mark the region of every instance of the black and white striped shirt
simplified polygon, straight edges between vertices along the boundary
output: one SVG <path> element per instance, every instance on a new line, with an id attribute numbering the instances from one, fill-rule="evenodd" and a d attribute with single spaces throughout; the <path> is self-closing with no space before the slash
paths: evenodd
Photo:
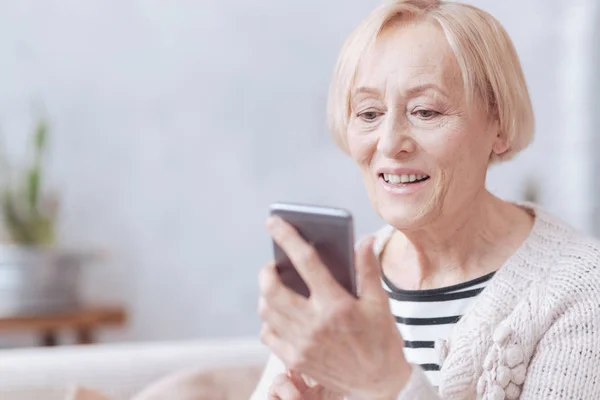
<path id="1" fill-rule="evenodd" d="M 476 279 L 456 285 L 437 289 L 408 291 L 397 288 L 384 276 L 383 281 L 384 287 L 389 294 L 391 310 L 396 319 L 397 326 L 405 342 L 405 348 L 404 352 L 408 362 L 421 366 L 433 386 L 438 387 L 440 382 L 440 373 L 439 356 L 435 348 L 435 341 L 439 339 L 449 340 L 456 324 L 463 315 L 470 310 L 477 297 L 484 289 L 495 273 L 491 273 Z"/>

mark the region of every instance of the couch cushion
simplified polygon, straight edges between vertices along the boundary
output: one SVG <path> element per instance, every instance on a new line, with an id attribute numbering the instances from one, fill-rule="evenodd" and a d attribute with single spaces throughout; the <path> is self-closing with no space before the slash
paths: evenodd
<path id="1" fill-rule="evenodd" d="M 182 371 L 169 376 L 151 385 L 136 396 L 132 400 L 245 400 L 249 398 L 257 384 L 262 372 L 262 367 L 252 367 L 234 368 L 225 368 L 208 371 Z"/>
<path id="2" fill-rule="evenodd" d="M 75 385 L 96 390 L 112 400 L 129 400 L 155 383 L 172 374 L 184 374 L 177 371 L 212 371 L 231 368 L 245 367 L 261 369 L 268 357 L 269 351 L 255 338 L 239 338 L 233 339 L 119 344 L 9 350 L 0 350 L 0 400 L 65 400 L 67 389 Z"/>

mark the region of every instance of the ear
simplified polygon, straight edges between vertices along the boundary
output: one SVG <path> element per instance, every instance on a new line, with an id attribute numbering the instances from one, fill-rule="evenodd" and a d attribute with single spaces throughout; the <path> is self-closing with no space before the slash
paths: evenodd
<path id="1" fill-rule="evenodd" d="M 500 155 L 508 151 L 510 146 L 509 147 L 508 141 L 505 135 L 498 134 L 495 140 L 492 148 L 492 152 L 497 155 Z"/>
<path id="2" fill-rule="evenodd" d="M 492 153 L 496 155 L 500 155 L 508 151 L 510 147 L 508 138 L 506 134 L 501 130 L 500 125 L 496 119 L 490 126 L 490 133 L 494 135 L 494 141 L 492 147 Z"/>

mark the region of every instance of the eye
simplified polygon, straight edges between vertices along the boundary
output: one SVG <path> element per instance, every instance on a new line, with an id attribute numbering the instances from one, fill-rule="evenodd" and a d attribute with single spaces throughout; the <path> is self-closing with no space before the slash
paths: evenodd
<path id="1" fill-rule="evenodd" d="M 363 120 L 367 122 L 372 122 L 382 115 L 381 113 L 374 111 L 364 111 L 366 112 L 359 113 L 357 116 Z"/>
<path id="2" fill-rule="evenodd" d="M 423 120 L 430 120 L 440 115 L 440 113 L 432 110 L 423 109 L 419 109 L 414 111 L 413 114 Z"/>

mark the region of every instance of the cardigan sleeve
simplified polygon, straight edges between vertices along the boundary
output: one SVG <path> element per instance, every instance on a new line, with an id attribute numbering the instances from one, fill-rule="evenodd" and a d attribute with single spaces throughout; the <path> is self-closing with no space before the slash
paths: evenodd
<path id="1" fill-rule="evenodd" d="M 520 399 L 524 400 L 541 399 L 600 399 L 600 332 L 600 300 L 597 293 L 592 297 L 590 292 L 586 301 L 573 303 L 551 326 L 539 342 L 528 368 Z"/>
<path id="2" fill-rule="evenodd" d="M 485 390 L 486 395 L 495 400 L 513 399 L 528 400 L 549 399 L 600 399 L 600 315 L 600 299 L 597 294 L 592 296 L 591 289 L 595 290 L 596 283 L 592 277 L 586 293 L 580 292 L 569 305 L 565 304 L 554 321 L 538 342 L 528 366 L 522 369 L 517 367 L 509 369 L 510 373 L 503 385 L 499 383 L 504 379 L 497 375 L 496 383 L 498 387 L 490 387 Z M 423 371 L 418 366 L 414 366 L 411 377 L 397 400 L 441 400 L 445 398 L 439 395 L 429 383 Z"/>

